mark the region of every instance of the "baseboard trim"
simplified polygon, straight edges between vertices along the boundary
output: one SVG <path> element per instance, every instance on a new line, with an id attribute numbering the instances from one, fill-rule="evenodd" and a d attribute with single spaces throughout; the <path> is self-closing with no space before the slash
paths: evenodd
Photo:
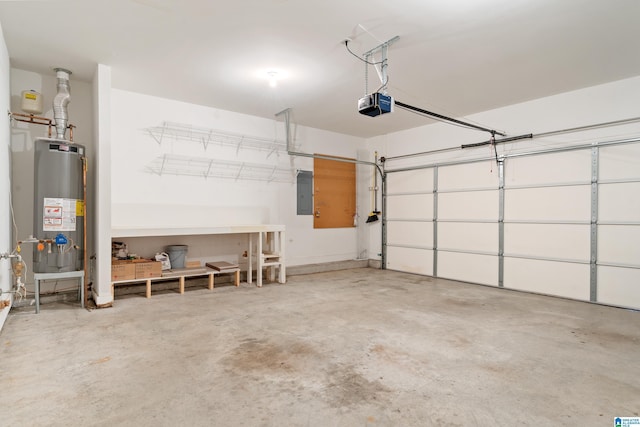
<path id="1" fill-rule="evenodd" d="M 287 276 L 292 276 L 335 271 L 359 268 L 380 268 L 381 264 L 379 260 L 364 259 L 362 260 L 346 260 L 322 263 L 300 265 L 294 266 L 287 266 L 286 271 Z M 146 289 L 146 285 L 139 283 L 133 283 L 129 285 L 119 285 L 115 287 L 116 297 L 127 295 L 144 293 Z M 41 304 L 64 301 L 72 301 L 77 298 L 77 292 L 74 291 L 45 295 L 41 295 Z M 101 297 L 94 292 L 91 292 L 91 296 L 95 302 L 98 308 L 102 308 L 111 307 L 115 301 L 110 294 L 106 297 Z M 154 283 L 153 288 L 156 291 L 165 291 L 175 289 L 177 280 L 173 281 L 166 281 Z M 225 275 L 215 278 L 216 285 L 225 285 L 232 283 L 231 277 Z M 185 288 L 202 287 L 202 280 L 194 279 L 185 281 Z M 19 307 L 25 307 L 33 304 L 33 300 L 26 300 L 16 305 Z M 246 281 L 246 271 L 242 271 L 241 276 L 243 281 Z"/>
<path id="2" fill-rule="evenodd" d="M 287 276 L 291 276 L 309 274 L 341 270 L 357 268 L 364 268 L 369 267 L 369 260 L 366 259 L 362 260 L 348 260 L 322 263 L 291 266 L 287 266 L 286 270 Z"/>

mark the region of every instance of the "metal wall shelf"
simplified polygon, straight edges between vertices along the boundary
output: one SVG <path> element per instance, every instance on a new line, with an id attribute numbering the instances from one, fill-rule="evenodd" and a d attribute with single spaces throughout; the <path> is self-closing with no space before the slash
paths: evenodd
<path id="1" fill-rule="evenodd" d="M 195 157 L 193 151 L 186 150 L 191 155 L 178 155 L 166 153 L 157 157 L 145 166 L 144 171 L 159 175 L 174 175 L 224 178 L 238 180 L 255 180 L 269 182 L 293 182 L 296 173 L 292 168 L 279 165 L 276 160 L 281 152 L 287 153 L 287 141 L 275 139 L 231 133 L 214 129 L 193 126 L 186 124 L 165 121 L 161 125 L 144 129 L 161 147 L 164 142 L 176 141 L 185 142 L 195 142 L 202 145 L 206 153 L 209 146 L 230 148 L 235 150 L 235 158 L 241 158 L 240 150 L 250 150 L 266 152 L 265 163 L 251 163 L 238 160 L 226 160 L 207 157 Z"/>
<path id="2" fill-rule="evenodd" d="M 164 122 L 159 126 L 144 129 L 160 145 L 165 141 L 169 139 L 201 143 L 206 151 L 210 144 L 217 144 L 222 146 L 233 147 L 238 152 L 242 149 L 246 149 L 259 150 L 268 152 L 267 158 L 273 154 L 287 149 L 286 141 L 275 139 L 231 133 L 214 129 L 197 127 L 191 125 L 171 122 Z"/>
<path id="3" fill-rule="evenodd" d="M 255 180 L 267 182 L 293 182 L 296 172 L 291 168 L 261 164 L 257 164 L 239 161 L 233 161 L 196 157 L 165 154 L 157 157 L 151 162 L 145 166 L 145 171 L 151 173 L 159 175 L 173 175 L 194 176 L 206 178 L 213 177 L 240 180 Z"/>

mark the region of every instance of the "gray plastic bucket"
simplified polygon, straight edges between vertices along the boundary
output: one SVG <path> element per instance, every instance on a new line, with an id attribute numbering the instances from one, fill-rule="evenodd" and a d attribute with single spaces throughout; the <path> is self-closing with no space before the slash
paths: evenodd
<path id="1" fill-rule="evenodd" d="M 185 264 L 185 257 L 188 250 L 188 245 L 171 245 L 166 247 L 166 253 L 168 254 L 172 269 L 184 268 Z"/>

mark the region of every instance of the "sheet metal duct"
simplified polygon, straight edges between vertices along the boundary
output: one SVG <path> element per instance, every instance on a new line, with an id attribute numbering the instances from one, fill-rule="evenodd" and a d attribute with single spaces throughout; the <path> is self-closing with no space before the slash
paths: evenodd
<path id="1" fill-rule="evenodd" d="M 55 68 L 57 80 L 57 93 L 53 101 L 54 118 L 56 130 L 56 139 L 65 139 L 66 130 L 68 125 L 68 115 L 67 106 L 71 99 L 70 91 L 69 78 L 71 71 L 61 68 Z"/>

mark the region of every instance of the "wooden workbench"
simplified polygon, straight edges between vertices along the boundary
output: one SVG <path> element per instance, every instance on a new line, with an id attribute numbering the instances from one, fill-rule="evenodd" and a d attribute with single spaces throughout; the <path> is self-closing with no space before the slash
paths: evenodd
<path id="1" fill-rule="evenodd" d="M 184 294 L 185 280 L 188 277 L 197 277 L 208 276 L 208 289 L 214 289 L 214 276 L 217 274 L 221 274 L 234 273 L 235 286 L 238 287 L 240 279 L 240 269 L 238 268 L 219 271 L 208 268 L 200 268 L 196 269 L 189 269 L 171 270 L 163 272 L 163 276 L 148 278 L 122 280 L 116 281 L 112 281 L 112 295 L 114 295 L 115 285 L 146 282 L 146 297 L 151 298 L 151 283 L 157 281 L 179 280 L 179 290 L 180 294 Z"/>
<path id="2" fill-rule="evenodd" d="M 262 268 L 270 268 L 273 272 L 277 267 L 279 271 L 277 278 L 279 283 L 285 283 L 286 279 L 285 252 L 285 225 L 260 224 L 258 225 L 244 225 L 209 227 L 182 227 L 160 228 L 118 227 L 112 228 L 111 238 L 115 239 L 120 238 L 131 238 L 214 235 L 237 234 L 245 234 L 249 236 L 247 248 L 248 259 L 247 276 L 247 282 L 251 283 L 253 279 L 253 273 L 254 259 L 257 274 L 256 283 L 258 287 L 262 287 Z M 253 252 L 254 241 L 256 245 L 256 253 Z M 145 281 L 145 279 L 139 279 L 135 281 Z"/>

